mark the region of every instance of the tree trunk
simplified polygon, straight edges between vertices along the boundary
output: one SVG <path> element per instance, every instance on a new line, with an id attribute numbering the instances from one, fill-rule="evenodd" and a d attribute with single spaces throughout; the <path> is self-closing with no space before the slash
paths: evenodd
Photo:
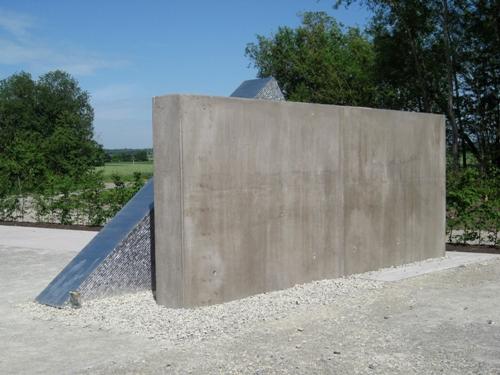
<path id="1" fill-rule="evenodd" d="M 403 10 L 404 6 L 404 2 L 397 1 L 390 1 L 389 3 L 397 14 L 399 14 L 402 28 L 407 35 L 410 46 L 411 53 L 417 76 L 417 82 L 423 103 L 423 107 L 419 108 L 425 112 L 431 112 L 431 102 L 426 80 L 424 76 L 425 70 L 423 59 L 419 58 L 422 51 L 418 42 L 418 36 L 407 23 L 403 16 L 404 12 Z"/>
<path id="2" fill-rule="evenodd" d="M 448 115 L 450 124 L 452 131 L 452 166 L 455 170 L 459 168 L 459 156 L 458 143 L 459 135 L 454 112 L 453 99 L 453 64 L 451 56 L 449 29 L 448 20 L 448 5 L 447 0 L 442 0 L 443 10 L 442 21 L 443 19 L 443 26 L 445 53 L 447 72 L 448 90 L 447 97 Z"/>
<path id="3" fill-rule="evenodd" d="M 465 132 L 464 126 L 462 121 L 462 117 L 461 104 L 459 92 L 459 85 L 458 81 L 457 74 L 455 67 L 456 58 L 454 54 L 452 55 L 453 65 L 453 74 L 455 94 L 455 103 L 457 116 L 456 119 L 461 139 L 462 162 L 462 166 L 464 169 L 467 168 L 467 144 L 464 136 Z"/>

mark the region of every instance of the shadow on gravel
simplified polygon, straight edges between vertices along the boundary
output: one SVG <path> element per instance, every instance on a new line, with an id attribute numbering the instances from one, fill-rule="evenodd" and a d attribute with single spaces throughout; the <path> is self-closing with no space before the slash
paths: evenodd
<path id="1" fill-rule="evenodd" d="M 473 245 L 457 244 L 453 244 L 447 243 L 446 246 L 446 251 L 463 252 L 479 253 L 500 254 L 500 247 L 491 246 L 485 245 Z"/>

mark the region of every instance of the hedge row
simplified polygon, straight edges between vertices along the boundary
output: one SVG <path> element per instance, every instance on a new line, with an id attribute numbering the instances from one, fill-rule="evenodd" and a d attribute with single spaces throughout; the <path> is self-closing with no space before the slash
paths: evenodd
<path id="1" fill-rule="evenodd" d="M 77 224 L 95 226 L 103 225 L 118 212 L 141 187 L 145 181 L 141 173 L 135 173 L 133 183 L 125 183 L 120 176 L 113 176 L 113 183 L 106 187 L 101 173 L 92 172 L 82 178 L 76 186 L 70 179 L 55 179 L 48 188 L 39 193 L 8 195 L 0 198 L 0 221 L 28 221 L 65 224 Z M 489 173 L 487 179 L 475 167 L 456 172 L 449 172 L 447 176 L 447 241 L 451 243 L 468 243 L 498 245 L 500 241 L 498 234 L 500 230 L 500 174 L 498 170 Z"/>
<path id="2" fill-rule="evenodd" d="M 92 172 L 82 177 L 76 185 L 72 179 L 59 179 L 52 181 L 49 187 L 35 193 L 7 195 L 0 198 L 0 220 L 7 221 L 19 221 L 97 226 L 103 225 L 117 213 L 143 185 L 145 181 L 140 173 L 134 174 L 133 182 L 126 184 L 120 176 L 113 176 L 113 182 L 106 187 L 101 172 Z"/>

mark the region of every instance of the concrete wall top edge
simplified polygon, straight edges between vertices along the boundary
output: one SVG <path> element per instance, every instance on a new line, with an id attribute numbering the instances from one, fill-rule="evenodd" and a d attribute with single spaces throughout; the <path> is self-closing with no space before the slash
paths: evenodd
<path id="1" fill-rule="evenodd" d="M 335 108 L 339 108 L 347 110 L 355 109 L 356 110 L 383 112 L 394 113 L 402 113 L 417 117 L 436 117 L 441 119 L 444 124 L 445 115 L 441 114 L 422 112 L 406 111 L 387 109 L 383 109 L 358 106 L 352 106 L 329 104 L 323 104 L 302 102 L 284 101 L 272 101 L 259 99 L 243 98 L 235 97 L 215 96 L 196 94 L 181 94 L 173 93 L 171 94 L 159 95 L 152 98 L 154 103 L 163 99 L 168 100 L 174 98 L 210 99 L 227 101 L 229 102 L 233 101 L 256 102 L 265 103 L 265 105 L 276 106 L 288 106 L 292 105 L 299 106 L 308 106 L 322 108 L 326 107 Z"/>

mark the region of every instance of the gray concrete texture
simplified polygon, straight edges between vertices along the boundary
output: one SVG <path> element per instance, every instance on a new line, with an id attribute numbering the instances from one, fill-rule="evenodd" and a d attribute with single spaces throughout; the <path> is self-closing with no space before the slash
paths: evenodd
<path id="1" fill-rule="evenodd" d="M 145 185 L 99 233 L 56 277 L 40 294 L 36 299 L 40 303 L 58 307 L 62 307 L 70 303 L 80 305 L 82 302 L 97 298 L 143 290 L 154 290 L 154 224 L 153 179 L 150 179 Z M 271 100 L 285 100 L 276 80 L 272 77 L 244 81 L 231 95 L 242 98 L 251 98 Z"/>
<path id="2" fill-rule="evenodd" d="M 439 115 L 312 104 L 198 96 L 169 95 L 153 99 L 153 111 L 155 164 L 156 282 L 158 303 L 172 307 L 186 307 L 219 303 L 267 291 L 287 288 L 299 283 L 373 270 L 444 255 L 445 209 L 445 140 L 444 117 Z"/>

